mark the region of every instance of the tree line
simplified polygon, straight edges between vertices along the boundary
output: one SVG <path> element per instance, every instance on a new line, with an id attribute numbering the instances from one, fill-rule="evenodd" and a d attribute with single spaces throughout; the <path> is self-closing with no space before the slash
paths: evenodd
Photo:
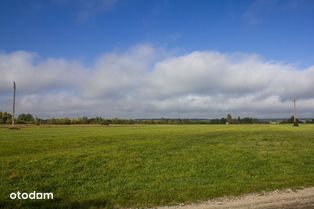
<path id="1" fill-rule="evenodd" d="M 49 125 L 65 125 L 88 124 L 97 124 L 101 125 L 118 124 L 255 124 L 270 123 L 254 118 L 249 117 L 239 118 L 241 117 L 232 118 L 231 114 L 228 114 L 225 118 L 215 119 L 191 119 L 169 118 L 145 119 L 118 119 L 120 118 L 107 119 L 100 117 L 96 117 L 90 118 L 86 117 L 70 118 L 55 118 L 43 119 L 35 117 L 31 114 L 23 114 L 25 113 L 19 115 L 15 120 L 15 124 L 29 124 L 42 125 L 46 124 Z M 4 112 L 0 112 L 0 124 L 11 124 L 12 116 L 10 113 Z M 281 121 L 280 123 L 293 123 L 294 119 L 292 115 L 292 117 L 286 120 Z M 306 123 L 314 123 L 314 119 L 306 121 Z M 297 119 L 298 124 L 303 122 Z"/>

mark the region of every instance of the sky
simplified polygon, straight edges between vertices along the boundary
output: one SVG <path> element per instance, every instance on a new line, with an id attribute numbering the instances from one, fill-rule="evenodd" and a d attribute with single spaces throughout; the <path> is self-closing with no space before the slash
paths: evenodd
<path id="1" fill-rule="evenodd" d="M 314 0 L 258 0 L 254 1 L 216 0 L 131 0 L 0 0 L 0 111 L 11 112 L 12 94 L 12 80 L 17 82 L 17 113 L 30 113 L 39 117 L 66 117 L 93 116 L 129 118 L 156 118 L 160 117 L 189 118 L 216 118 L 225 117 L 230 112 L 233 116 L 267 118 L 290 117 L 293 111 L 293 99 L 297 99 L 298 115 L 302 117 L 314 117 Z"/>

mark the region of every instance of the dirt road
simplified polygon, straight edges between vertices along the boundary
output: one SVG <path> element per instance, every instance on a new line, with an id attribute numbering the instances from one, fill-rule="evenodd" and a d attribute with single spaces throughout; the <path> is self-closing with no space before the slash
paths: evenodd
<path id="1" fill-rule="evenodd" d="M 230 197 L 226 198 L 221 198 L 201 203 L 195 204 L 191 204 L 176 206 L 164 207 L 160 207 L 157 209 L 314 209 L 314 187 L 295 191 L 289 190 L 283 190 L 267 193 L 251 194 L 235 198 Z"/>

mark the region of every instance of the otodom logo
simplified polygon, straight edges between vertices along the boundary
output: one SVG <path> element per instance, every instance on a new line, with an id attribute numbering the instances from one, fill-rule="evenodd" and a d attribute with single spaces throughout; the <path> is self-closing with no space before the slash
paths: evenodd
<path id="1" fill-rule="evenodd" d="M 38 192 L 34 191 L 30 193 L 26 193 L 24 192 L 22 193 L 19 191 L 15 192 L 12 192 L 10 195 L 10 199 L 14 200 L 15 199 L 24 199 L 22 200 L 31 199 L 53 199 L 53 193 L 49 192 L 51 193 L 46 193 Z"/>

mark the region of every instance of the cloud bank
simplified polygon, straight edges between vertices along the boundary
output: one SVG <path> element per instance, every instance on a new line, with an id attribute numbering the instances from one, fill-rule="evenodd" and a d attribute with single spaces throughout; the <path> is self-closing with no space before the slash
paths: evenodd
<path id="1" fill-rule="evenodd" d="M 303 117 L 314 117 L 314 66 L 304 69 L 299 69 L 293 65 L 272 61 L 265 61 L 255 54 L 227 53 L 222 53 L 215 51 L 196 51 L 181 55 L 175 54 L 147 45 L 138 45 L 125 51 L 108 53 L 101 56 L 89 67 L 79 61 L 60 58 L 52 58 L 44 59 L 34 53 L 23 51 L 0 54 L 0 110 L 10 111 L 12 80 L 16 81 L 18 89 L 17 106 L 18 113 L 29 112 L 40 117 L 58 117 L 62 116 L 73 117 L 86 115 L 91 116 L 134 118 L 166 117 L 211 118 L 224 116 L 229 112 L 234 115 L 258 117 L 262 118 L 271 117 L 289 117 L 292 112 L 292 99 L 298 99 L 298 114 Z"/>

